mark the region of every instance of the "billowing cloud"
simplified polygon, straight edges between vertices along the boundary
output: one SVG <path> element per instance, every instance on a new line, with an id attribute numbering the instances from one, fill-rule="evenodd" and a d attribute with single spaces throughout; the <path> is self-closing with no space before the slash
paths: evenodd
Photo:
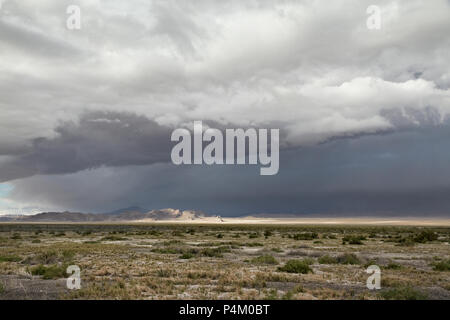
<path id="1" fill-rule="evenodd" d="M 431 105 L 444 113 L 449 113 L 450 64 L 446 56 L 450 49 L 449 29 L 450 25 L 448 1 L 380 1 L 383 23 L 380 31 L 366 29 L 366 8 L 372 3 L 368 1 L 257 1 L 252 3 L 211 1 L 78 1 L 82 15 L 82 29 L 73 31 L 65 29 L 66 9 L 71 1 L 42 1 L 36 11 L 34 0 L 5 1 L 0 12 L 1 33 L 0 68 L 0 107 L 2 111 L 0 122 L 0 145 L 25 143 L 33 138 L 51 136 L 60 120 L 73 120 L 85 111 L 105 110 L 137 112 L 163 124 L 177 125 L 186 121 L 202 119 L 262 126 L 268 119 L 285 123 L 291 143 L 298 145 L 352 132 L 370 132 L 387 129 L 392 125 L 380 115 L 380 110 L 409 107 L 422 109 Z"/>
<path id="2" fill-rule="evenodd" d="M 159 162 L 167 162 L 170 158 L 170 144 L 168 143 L 171 131 L 169 127 L 160 125 L 155 122 L 144 117 L 126 113 L 110 112 L 96 112 L 83 115 L 77 123 L 65 122 L 55 129 L 55 136 L 51 138 L 37 138 L 33 140 L 31 146 L 22 154 L 16 156 L 0 164 L 0 182 L 31 176 L 37 174 L 59 174 L 72 173 L 88 169 L 97 168 L 101 166 L 119 166 L 153 164 Z"/>

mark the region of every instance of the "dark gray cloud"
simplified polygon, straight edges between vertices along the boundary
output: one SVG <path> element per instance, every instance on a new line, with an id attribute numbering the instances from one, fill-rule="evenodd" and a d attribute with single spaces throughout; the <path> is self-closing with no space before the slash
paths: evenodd
<path id="1" fill-rule="evenodd" d="M 81 52 L 81 51 L 67 43 L 58 39 L 53 39 L 44 33 L 33 30 L 20 25 L 15 25 L 10 22 L 0 20 L 0 38 L 2 41 L 2 49 L 19 50 L 29 54 L 31 54 L 53 59 L 58 58 L 62 58 L 66 59 L 69 58 L 76 59 Z"/>
<path id="2" fill-rule="evenodd" d="M 77 121 L 63 122 L 54 129 L 54 136 L 50 138 L 41 137 L 32 139 L 29 146 L 25 145 L 14 149 L 3 147 L 3 152 L 10 157 L 0 162 L 0 182 L 5 182 L 37 175 L 49 175 L 75 173 L 83 170 L 101 167 L 117 167 L 139 165 L 149 165 L 162 162 L 170 162 L 171 149 L 177 143 L 171 141 L 171 134 L 175 128 L 169 126 L 161 125 L 145 116 L 127 112 L 105 112 L 97 111 L 83 113 Z M 233 123 L 225 125 L 215 121 L 207 120 L 203 122 L 204 128 L 210 127 L 218 129 L 224 133 L 227 128 L 237 128 Z M 192 123 L 186 123 L 186 127 L 192 131 Z M 267 129 L 279 127 L 269 123 Z M 286 138 L 282 132 L 281 139 Z M 204 147 L 209 143 L 203 142 Z M 249 128 L 244 126 L 244 130 Z"/>
<path id="3" fill-rule="evenodd" d="M 448 116 L 443 117 L 437 109 L 428 105 L 426 108 L 420 109 L 410 107 L 381 110 L 380 114 L 385 118 L 397 129 L 402 129 L 414 127 L 424 127 L 437 126 L 443 123 L 448 122 Z"/>
<path id="4" fill-rule="evenodd" d="M 87 169 L 96 168 L 102 166 L 118 166 L 151 164 L 170 160 L 170 136 L 172 129 L 166 126 L 162 126 L 143 116 L 122 112 L 93 112 L 84 114 L 77 122 L 65 122 L 56 127 L 54 138 L 34 138 L 31 145 L 23 154 L 17 155 L 0 165 L 0 182 L 40 174 L 59 174 L 72 173 Z"/>
<path id="5" fill-rule="evenodd" d="M 26 200 L 57 208 L 101 212 L 131 205 L 138 205 L 149 208 L 171 207 L 202 210 L 227 216 L 255 213 L 278 213 L 340 215 L 448 216 L 450 209 L 450 172 L 447 167 L 450 162 L 450 126 L 418 128 L 385 134 L 335 140 L 319 145 L 282 151 L 280 157 L 280 173 L 275 176 L 259 176 L 258 166 L 176 166 L 162 163 L 148 166 L 111 168 L 104 167 L 68 175 L 48 176 L 38 176 L 14 182 L 15 187 L 10 198 L 19 201 Z"/>

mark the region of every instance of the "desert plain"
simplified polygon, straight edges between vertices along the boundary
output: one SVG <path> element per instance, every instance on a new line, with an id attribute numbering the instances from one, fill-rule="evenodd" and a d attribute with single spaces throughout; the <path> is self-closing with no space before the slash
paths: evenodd
<path id="1" fill-rule="evenodd" d="M 0 299 L 183 299 L 187 300 L 210 299 L 340 299 L 344 300 L 375 299 L 415 300 L 419 299 L 450 300 L 450 219 L 343 219 L 278 219 L 248 217 L 243 219 L 223 218 L 219 223 L 216 217 L 199 221 L 155 222 L 149 221 L 109 223 L 0 223 Z M 367 289 L 367 266 L 376 265 L 381 269 L 381 289 Z M 67 266 L 79 266 L 81 285 L 80 289 L 71 290 L 67 288 Z"/>

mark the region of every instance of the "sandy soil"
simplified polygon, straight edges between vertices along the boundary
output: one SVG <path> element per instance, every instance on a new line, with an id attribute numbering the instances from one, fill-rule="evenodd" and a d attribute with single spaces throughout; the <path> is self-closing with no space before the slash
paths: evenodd
<path id="1" fill-rule="evenodd" d="M 156 221 L 148 219 L 137 221 L 141 223 L 170 223 L 217 224 L 271 224 L 318 225 L 381 225 L 404 226 L 450 226 L 450 219 L 440 218 L 441 219 L 397 218 L 263 218 L 255 217 L 233 218 L 224 217 L 220 219 L 216 217 L 206 217 L 201 219 L 191 220 L 176 220 L 170 221 L 166 220 Z"/>

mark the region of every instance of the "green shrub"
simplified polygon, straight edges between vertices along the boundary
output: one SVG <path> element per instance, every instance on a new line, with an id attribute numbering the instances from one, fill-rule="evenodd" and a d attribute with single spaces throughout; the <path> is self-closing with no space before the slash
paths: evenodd
<path id="1" fill-rule="evenodd" d="M 434 232 L 430 230 L 424 230 L 417 234 L 413 237 L 413 240 L 418 243 L 424 243 L 434 241 L 438 239 L 438 235 Z"/>
<path id="2" fill-rule="evenodd" d="M 37 239 L 35 239 L 30 242 L 34 243 L 41 243 L 41 240 Z"/>
<path id="3" fill-rule="evenodd" d="M 181 249 L 176 248 L 172 248 L 168 247 L 170 248 L 156 248 L 151 250 L 152 252 L 162 254 L 179 254 L 183 252 Z"/>
<path id="4" fill-rule="evenodd" d="M 413 288 L 408 286 L 403 286 L 405 287 L 398 287 L 387 290 L 380 293 L 380 295 L 383 299 L 390 300 L 425 300 L 427 299 L 427 295 Z"/>
<path id="5" fill-rule="evenodd" d="M 22 258 L 18 256 L 0 256 L 0 262 L 18 262 L 22 260 Z"/>
<path id="6" fill-rule="evenodd" d="M 177 237 L 184 237 L 184 234 L 181 233 L 181 231 L 173 231 L 172 234 L 172 236 Z"/>
<path id="7" fill-rule="evenodd" d="M 310 267 L 311 263 L 312 264 L 310 259 L 307 259 L 303 260 L 291 260 L 287 261 L 285 265 L 283 267 L 279 267 L 278 270 L 283 272 L 292 273 L 297 273 L 306 274 L 311 272 L 312 274 L 313 270 Z"/>
<path id="8" fill-rule="evenodd" d="M 368 261 L 364 264 L 364 268 L 368 268 L 370 266 L 374 265 L 378 265 L 378 264 L 377 260 L 373 259 L 372 259 Z"/>
<path id="9" fill-rule="evenodd" d="M 321 264 L 337 264 L 338 262 L 338 260 L 334 257 L 332 257 L 328 255 L 324 255 L 318 259 L 318 262 Z"/>
<path id="10" fill-rule="evenodd" d="M 303 287 L 301 285 L 297 285 L 297 286 L 285 293 L 282 297 L 283 300 L 290 300 L 292 299 L 294 294 L 299 293 L 303 293 L 304 291 Z"/>
<path id="11" fill-rule="evenodd" d="M 274 234 L 269 230 L 266 230 L 264 233 L 264 237 L 267 239 Z"/>
<path id="12" fill-rule="evenodd" d="M 101 242 L 99 241 L 87 240 L 89 241 L 84 241 L 83 244 L 97 244 Z"/>
<path id="13" fill-rule="evenodd" d="M 295 240 L 311 240 L 318 239 L 319 236 L 318 235 L 316 232 L 306 232 L 304 233 L 295 234 L 291 237 Z"/>
<path id="14" fill-rule="evenodd" d="M 200 253 L 202 255 L 208 257 L 223 257 L 223 253 L 228 252 L 230 252 L 230 248 L 226 246 L 220 246 L 222 247 L 212 248 L 206 248 L 201 250 Z"/>
<path id="15" fill-rule="evenodd" d="M 249 234 L 249 239 L 252 239 L 260 237 L 260 234 L 256 232 L 252 233 Z"/>
<path id="16" fill-rule="evenodd" d="M 170 270 L 160 269 L 157 272 L 157 276 L 160 277 L 166 278 L 171 276 L 172 274 L 172 272 Z"/>
<path id="17" fill-rule="evenodd" d="M 183 254 L 178 258 L 183 259 L 190 259 L 194 257 L 194 254 L 189 252 L 187 252 Z"/>
<path id="18" fill-rule="evenodd" d="M 271 255 L 264 255 L 257 257 L 251 260 L 252 263 L 257 264 L 264 264 L 273 265 L 278 264 L 278 261 Z"/>
<path id="19" fill-rule="evenodd" d="M 52 264 L 58 261 L 58 254 L 56 251 L 52 250 L 39 254 L 33 259 L 33 262 L 43 264 Z"/>
<path id="20" fill-rule="evenodd" d="M 240 245 L 247 247 L 263 247 L 264 245 L 264 244 L 257 242 L 246 242 L 248 243 L 243 243 Z"/>
<path id="21" fill-rule="evenodd" d="M 400 237 L 397 239 L 392 240 L 396 242 L 397 242 L 399 246 L 413 246 L 417 243 L 421 243 L 423 244 L 428 242 L 435 241 L 438 239 L 438 234 L 433 231 L 429 230 L 424 230 L 419 233 L 405 237 Z"/>
<path id="22" fill-rule="evenodd" d="M 355 254 L 351 254 L 347 253 L 337 257 L 337 260 L 339 264 L 348 264 L 353 265 L 360 264 L 360 260 L 358 258 Z"/>
<path id="23" fill-rule="evenodd" d="M 384 269 L 397 270 L 402 269 L 402 266 L 398 264 L 394 263 L 389 263 L 388 265 L 384 267 Z"/>
<path id="24" fill-rule="evenodd" d="M 12 255 L 13 256 L 10 255 L 6 256 L 0 256 L 0 262 L 18 262 L 22 260 L 22 258 L 18 256 Z"/>
<path id="25" fill-rule="evenodd" d="M 438 271 L 450 271 L 450 259 L 447 260 L 436 262 L 433 264 L 433 270 Z"/>
<path id="26" fill-rule="evenodd" d="M 413 247 L 416 243 L 412 237 L 408 237 L 406 238 L 402 238 L 396 241 L 398 246 Z"/>
<path id="27" fill-rule="evenodd" d="M 363 240 L 366 240 L 366 237 L 364 236 L 358 236 L 352 235 L 354 236 L 347 236 L 343 237 L 342 241 L 344 245 L 345 244 L 348 243 L 352 245 L 360 245 L 365 244 L 361 241 Z"/>
<path id="28" fill-rule="evenodd" d="M 75 255 L 75 251 L 71 250 L 63 250 L 62 253 L 62 257 L 64 262 L 71 262 L 73 259 Z"/>
<path id="29" fill-rule="evenodd" d="M 66 277 L 66 267 L 64 266 L 53 265 L 49 266 L 40 265 L 33 267 L 30 270 L 31 274 L 34 275 L 42 276 L 45 280 L 52 279 L 58 279 Z"/>
<path id="30" fill-rule="evenodd" d="M 183 243 L 182 241 L 178 240 L 170 240 L 168 241 L 164 241 L 157 244 L 160 245 L 165 246 L 178 245 L 182 245 Z"/>
<path id="31" fill-rule="evenodd" d="M 264 300 L 277 300 L 278 298 L 278 290 L 277 290 L 273 288 L 271 289 L 267 292 L 265 298 L 264 296 Z"/>
<path id="32" fill-rule="evenodd" d="M 128 239 L 126 238 L 114 235 L 108 235 L 110 236 L 106 236 L 100 239 L 102 241 L 123 241 Z"/>
<path id="33" fill-rule="evenodd" d="M 349 240 L 349 244 L 354 245 L 363 245 L 363 243 L 360 239 L 356 238 L 352 238 Z"/>
<path id="34" fill-rule="evenodd" d="M 11 237 L 11 239 L 16 240 L 22 239 L 22 236 L 18 233 L 14 233 Z"/>
<path id="35" fill-rule="evenodd" d="M 46 267 L 42 265 L 37 265 L 39 266 L 32 267 L 30 270 L 31 274 L 34 275 L 43 275 L 45 273 L 46 269 Z"/>

